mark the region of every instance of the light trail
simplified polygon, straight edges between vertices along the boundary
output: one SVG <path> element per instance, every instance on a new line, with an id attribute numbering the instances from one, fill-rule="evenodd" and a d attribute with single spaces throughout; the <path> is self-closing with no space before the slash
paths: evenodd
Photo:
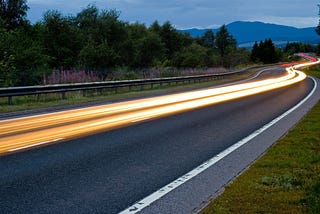
<path id="1" fill-rule="evenodd" d="M 153 119 L 215 104 L 226 101 L 240 98 L 272 90 L 294 84 L 305 79 L 306 75 L 302 71 L 294 70 L 301 67 L 310 66 L 318 63 L 318 61 L 286 68 L 287 74 L 282 77 L 259 81 L 209 89 L 163 96 L 113 104 L 73 110 L 72 110 L 8 120 L 0 121 L 0 155 L 1 155 L 45 145 L 64 141 L 129 125 L 136 123 Z"/>
<path id="2" fill-rule="evenodd" d="M 64 123 L 69 123 L 74 120 L 86 119 L 89 118 L 106 116 L 152 107 L 187 101 L 191 99 L 198 99 L 232 92 L 270 84 L 277 82 L 286 80 L 294 77 L 295 73 L 290 71 L 289 75 L 280 78 L 261 81 L 223 87 L 190 92 L 183 93 L 139 100 L 120 103 L 87 108 L 83 109 L 70 110 L 67 114 L 63 112 L 48 114 L 44 117 L 34 116 L 3 121 L 0 121 L 0 136 L 16 132 L 15 130 L 24 131 L 31 130 L 38 127 L 40 122 L 43 126 L 60 125 Z M 24 121 L 23 123 L 19 123 L 20 119 Z M 26 118 L 30 118 L 27 121 Z"/>

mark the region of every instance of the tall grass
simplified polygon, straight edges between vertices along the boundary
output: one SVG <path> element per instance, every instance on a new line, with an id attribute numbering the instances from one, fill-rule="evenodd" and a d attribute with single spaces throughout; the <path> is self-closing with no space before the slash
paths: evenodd
<path id="1" fill-rule="evenodd" d="M 212 74 L 223 73 L 229 71 L 228 69 L 221 67 L 214 68 L 192 69 L 179 69 L 170 67 L 164 68 L 137 69 L 130 69 L 126 67 L 119 67 L 111 69 L 102 71 L 95 71 L 73 70 L 57 70 L 53 71 L 50 75 L 42 80 L 43 84 L 52 84 L 75 83 L 105 81 L 120 80 L 141 79 L 160 78 L 164 77 L 189 76 L 199 75 L 206 74 Z"/>
<path id="2" fill-rule="evenodd" d="M 100 81 L 100 79 L 96 73 L 92 71 L 86 71 L 88 72 L 81 70 L 80 71 L 74 70 L 63 70 L 61 71 L 54 71 L 49 75 L 47 79 L 43 80 L 44 84 L 55 84 L 70 83 L 74 83 L 91 82 Z"/>

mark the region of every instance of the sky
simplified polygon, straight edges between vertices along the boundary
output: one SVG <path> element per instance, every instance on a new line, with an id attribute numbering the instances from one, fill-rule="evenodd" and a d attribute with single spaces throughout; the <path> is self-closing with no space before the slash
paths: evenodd
<path id="1" fill-rule="evenodd" d="M 161 24 L 169 20 L 177 29 L 198 28 L 217 28 L 224 24 L 228 24 L 235 21 L 258 21 L 291 26 L 300 28 L 307 27 L 314 27 L 318 25 L 319 19 L 318 13 L 319 11 L 317 4 L 320 4 L 320 0 L 97 0 L 93 1 L 87 0 L 27 0 L 27 3 L 30 8 L 28 12 L 28 18 L 33 23 L 41 20 L 44 12 L 52 9 L 60 11 L 65 15 L 75 15 L 90 4 L 94 4 L 101 9 L 115 9 L 120 12 L 120 19 L 124 21 L 132 23 L 137 22 L 145 24 L 148 26 L 156 20 Z"/>

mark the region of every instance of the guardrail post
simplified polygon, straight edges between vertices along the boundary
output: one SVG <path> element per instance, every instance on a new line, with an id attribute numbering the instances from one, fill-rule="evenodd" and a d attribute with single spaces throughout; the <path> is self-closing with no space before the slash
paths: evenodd
<path id="1" fill-rule="evenodd" d="M 8 105 L 12 105 L 12 96 L 8 96 Z"/>
<path id="2" fill-rule="evenodd" d="M 65 92 L 62 92 L 62 99 L 66 99 L 66 97 Z"/>

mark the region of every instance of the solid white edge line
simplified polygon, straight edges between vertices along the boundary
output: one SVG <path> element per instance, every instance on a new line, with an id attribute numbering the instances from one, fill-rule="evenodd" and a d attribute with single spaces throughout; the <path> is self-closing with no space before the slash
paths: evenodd
<path id="1" fill-rule="evenodd" d="M 21 147 L 8 150 L 10 152 L 12 152 L 28 148 L 40 145 L 51 143 L 59 141 L 65 139 L 63 138 L 56 138 L 58 139 L 50 140 L 51 141 L 46 141 L 42 142 L 29 145 Z"/>
<path id="2" fill-rule="evenodd" d="M 314 93 L 317 87 L 317 81 L 312 77 L 308 77 L 313 80 L 314 86 L 311 92 L 302 100 L 296 105 L 281 115 L 259 129 L 255 131 L 248 136 L 233 145 L 212 158 L 202 164 L 181 177 L 172 182 L 141 200 L 134 204 L 128 208 L 120 212 L 120 214 L 131 214 L 139 212 L 151 204 L 167 194 L 178 187 L 199 174 L 215 164 L 222 159 L 231 153 L 247 143 L 254 138 L 269 128 L 288 115 L 294 111 L 307 101 Z"/>
<path id="3" fill-rule="evenodd" d="M 245 80 L 241 80 L 238 82 L 243 82 L 252 80 L 256 78 L 262 74 L 262 73 L 267 71 L 270 70 L 274 69 L 274 67 L 270 68 L 266 68 L 260 71 L 254 76 Z"/>
<path id="4" fill-rule="evenodd" d="M 236 85 L 241 83 L 250 81 L 256 78 L 262 74 L 262 73 L 272 69 L 274 69 L 274 67 L 270 68 L 266 68 L 262 70 L 258 71 L 259 72 L 254 75 L 254 76 L 247 79 L 245 79 L 233 82 L 226 84 L 215 86 L 209 87 L 212 88 L 216 88 L 228 86 L 232 85 Z"/>

